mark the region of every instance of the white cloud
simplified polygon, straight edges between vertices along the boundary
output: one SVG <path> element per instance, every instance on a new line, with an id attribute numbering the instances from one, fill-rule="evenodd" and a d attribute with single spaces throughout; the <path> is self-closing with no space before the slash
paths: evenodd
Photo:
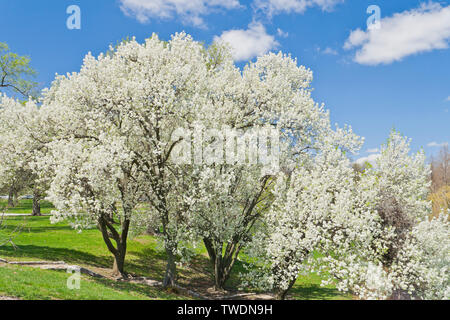
<path id="1" fill-rule="evenodd" d="M 449 95 L 446 99 L 446 101 L 450 101 L 450 97 Z"/>
<path id="2" fill-rule="evenodd" d="M 431 142 L 426 145 L 429 147 L 438 147 L 438 148 L 450 145 L 448 143 L 448 142 L 439 143 L 437 142 Z"/>
<path id="3" fill-rule="evenodd" d="M 239 29 L 224 31 L 220 37 L 216 36 L 213 41 L 220 42 L 224 42 L 230 45 L 233 53 L 233 58 L 237 61 L 249 60 L 257 56 L 263 55 L 273 49 L 277 48 L 279 44 L 272 35 L 267 34 L 265 27 L 260 22 L 254 22 L 249 25 L 247 30 Z"/>
<path id="4" fill-rule="evenodd" d="M 315 50 L 318 54 L 327 55 L 331 55 L 335 56 L 339 54 L 338 51 L 330 47 L 322 48 L 318 46 L 315 49 Z"/>
<path id="5" fill-rule="evenodd" d="M 282 30 L 283 29 L 278 28 L 277 31 L 278 36 L 282 37 L 283 38 L 287 38 L 289 35 L 289 33 Z"/>
<path id="6" fill-rule="evenodd" d="M 121 6 L 121 10 L 127 15 L 136 18 L 139 22 L 144 23 L 149 22 L 151 18 L 168 19 L 172 19 L 176 16 L 180 17 L 183 23 L 190 24 L 199 27 L 203 27 L 205 24 L 202 16 L 207 15 L 213 11 L 219 9 L 234 9 L 242 7 L 239 2 L 239 0 L 185 0 L 120 0 Z"/>
<path id="7" fill-rule="evenodd" d="M 338 55 L 338 52 L 336 50 L 329 47 L 326 48 L 322 50 L 321 49 L 321 53 L 325 54 L 326 55 Z"/>
<path id="8" fill-rule="evenodd" d="M 446 49 L 449 47 L 450 33 L 450 6 L 443 7 L 440 4 L 431 2 L 427 4 L 422 4 L 419 8 L 397 13 L 390 17 L 385 18 L 381 20 L 381 28 L 364 31 L 357 29 L 352 31 L 344 46 L 345 49 L 358 48 L 354 60 L 358 63 L 368 65 L 387 64 L 401 60 L 406 57 L 411 55 L 438 49 Z"/>
<path id="9" fill-rule="evenodd" d="M 367 153 L 379 153 L 380 152 L 379 148 L 374 148 L 373 149 L 369 149 L 368 148 Z"/>
<path id="10" fill-rule="evenodd" d="M 372 164 L 382 155 L 378 153 L 374 153 L 376 154 L 372 154 L 366 157 L 359 158 L 359 159 L 354 162 L 358 164 L 360 165 L 363 165 L 367 162 Z"/>
<path id="11" fill-rule="evenodd" d="M 255 8 L 261 10 L 266 13 L 270 16 L 281 13 L 290 13 L 292 12 L 297 13 L 301 13 L 305 12 L 308 8 L 316 6 L 320 7 L 323 11 L 329 11 L 333 9 L 338 3 L 344 2 L 344 0 L 255 0 L 254 4 Z"/>

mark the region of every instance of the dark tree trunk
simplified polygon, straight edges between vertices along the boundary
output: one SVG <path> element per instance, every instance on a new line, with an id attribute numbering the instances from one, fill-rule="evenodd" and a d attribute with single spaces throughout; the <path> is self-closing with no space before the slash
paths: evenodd
<path id="1" fill-rule="evenodd" d="M 41 211 L 40 201 L 39 197 L 35 194 L 33 198 L 32 212 L 32 216 L 42 216 Z"/>
<path id="2" fill-rule="evenodd" d="M 163 288 L 171 287 L 176 284 L 177 276 L 176 257 L 177 243 L 174 236 L 173 237 L 169 228 L 169 213 L 167 209 L 166 205 L 161 205 L 158 211 L 162 214 L 162 233 L 164 237 L 164 243 L 167 261 L 166 268 L 165 276 L 163 282 Z M 161 197 L 164 198 L 164 196 Z"/>
<path id="3" fill-rule="evenodd" d="M 286 299 L 286 296 L 288 292 L 288 290 L 277 290 L 275 293 L 275 299 L 281 301 Z"/>
<path id="4" fill-rule="evenodd" d="M 222 257 L 221 252 L 217 252 L 215 258 L 214 264 L 215 284 L 215 289 L 218 290 L 224 290 L 225 278 L 223 261 Z"/>
<path id="5" fill-rule="evenodd" d="M 275 296 L 276 300 L 285 300 L 289 291 L 291 290 L 295 283 L 297 279 L 297 277 L 294 277 L 289 284 L 288 288 L 284 289 L 280 289 L 280 288 L 275 289 Z"/>
<path id="6" fill-rule="evenodd" d="M 9 190 L 8 199 L 8 207 L 14 207 L 14 190 L 12 188 Z"/>
<path id="7" fill-rule="evenodd" d="M 113 266 L 112 273 L 114 276 L 123 277 L 125 276 L 124 268 L 126 252 L 126 249 L 121 246 L 122 247 L 118 248 L 116 254 L 114 254 L 114 261 Z"/>
<path id="8" fill-rule="evenodd" d="M 407 292 L 406 290 L 396 289 L 394 291 L 389 299 L 390 300 L 415 300 L 415 297 L 414 297 Z"/>
<path id="9" fill-rule="evenodd" d="M 127 239 L 129 230 L 130 220 L 125 217 L 121 223 L 121 231 L 120 235 L 114 227 L 112 219 L 106 215 L 101 215 L 98 221 L 98 226 L 102 234 L 104 241 L 107 246 L 108 250 L 113 254 L 114 258 L 114 262 L 112 272 L 114 276 L 126 278 L 127 276 L 124 270 L 125 259 L 127 250 Z M 112 238 L 116 244 L 115 247 L 111 241 Z"/>
<path id="10" fill-rule="evenodd" d="M 173 248 L 170 248 L 172 247 L 166 245 L 167 264 L 166 269 L 165 276 L 163 282 L 163 286 L 164 288 L 171 287 L 176 283 L 177 274 L 176 265 L 176 259 Z"/>
<path id="11" fill-rule="evenodd" d="M 223 252 L 223 243 L 217 242 L 210 239 L 204 238 L 204 243 L 214 270 L 214 282 L 216 290 L 224 290 L 224 287 L 229 278 L 231 274 L 231 271 L 237 259 L 240 249 L 240 245 L 236 242 L 230 243 L 226 245 L 225 252 Z"/>

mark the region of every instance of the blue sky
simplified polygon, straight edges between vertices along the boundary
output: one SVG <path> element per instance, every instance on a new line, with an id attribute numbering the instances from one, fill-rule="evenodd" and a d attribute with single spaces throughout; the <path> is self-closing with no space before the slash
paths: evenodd
<path id="1" fill-rule="evenodd" d="M 96 55 L 107 50 L 108 46 L 128 36 L 135 36 L 139 42 L 154 33 L 167 40 L 174 32 L 185 31 L 199 41 L 210 43 L 215 39 L 227 41 L 234 47 L 236 60 L 248 60 L 261 53 L 280 50 L 298 58 L 299 63 L 311 68 L 314 73 L 314 98 L 330 109 L 333 122 L 351 125 L 358 134 L 367 138 L 360 157 L 376 154 L 376 148 L 387 139 L 390 129 L 394 127 L 412 139 L 414 151 L 424 147 L 428 154 L 436 152 L 440 144 L 450 142 L 450 1 L 376 0 L 107 0 L 40 0 L 0 0 L 0 42 L 8 43 L 12 51 L 32 57 L 32 65 L 39 73 L 38 80 L 42 87 L 49 86 L 55 75 L 79 70 L 84 56 L 90 51 Z M 69 30 L 65 24 L 69 16 L 65 10 L 71 5 L 77 5 L 81 10 L 81 30 Z M 366 13 L 369 5 L 377 5 L 381 12 L 380 29 L 368 30 L 367 21 L 372 14 Z"/>

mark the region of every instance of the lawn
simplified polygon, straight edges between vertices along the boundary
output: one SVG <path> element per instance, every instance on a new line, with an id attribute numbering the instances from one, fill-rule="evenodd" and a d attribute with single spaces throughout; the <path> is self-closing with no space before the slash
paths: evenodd
<path id="1" fill-rule="evenodd" d="M 0 296 L 9 296 L 27 300 L 135 300 L 180 299 L 182 296 L 167 293 L 161 290 L 141 284 L 118 282 L 106 279 L 99 279 L 82 276 L 79 290 L 70 290 L 67 286 L 67 280 L 69 275 L 63 272 L 44 270 L 27 267 L 6 265 L 0 268 Z"/>
<path id="2" fill-rule="evenodd" d="M 32 212 L 32 206 L 33 200 L 31 199 L 22 199 L 18 202 L 17 206 L 13 207 L 7 208 L 7 200 L 1 198 L 0 203 L 0 208 L 6 208 L 5 213 L 26 214 L 31 214 Z M 48 214 L 54 209 L 53 205 L 50 202 L 43 200 L 41 202 L 41 213 L 44 214 Z"/>
<path id="3" fill-rule="evenodd" d="M 0 247 L 0 257 L 11 261 L 64 261 L 69 264 L 74 264 L 85 267 L 99 273 L 108 274 L 112 265 L 113 260 L 103 241 L 100 233 L 96 229 L 88 230 L 78 233 L 65 223 L 51 224 L 48 217 L 8 217 L 6 223 L 6 229 L 0 231 L 0 237 L 8 230 L 13 230 L 19 223 L 25 226 L 20 234 L 15 238 L 14 242 L 18 247 L 17 251 L 10 245 Z M 162 289 L 127 283 L 118 283 L 112 280 L 83 278 L 80 291 L 76 290 L 72 291 L 67 289 L 65 284 L 70 275 L 63 272 L 43 270 L 16 266 L 4 265 L 0 270 L 0 295 L 20 297 L 26 299 L 164 299 L 187 298 L 183 296 L 170 294 Z M 151 236 L 140 236 L 129 241 L 126 265 L 126 272 L 136 276 L 142 276 L 161 281 L 165 270 L 165 254 L 157 240 Z M 195 291 L 200 291 L 213 286 L 212 272 L 204 247 L 199 247 L 198 254 L 190 266 L 179 266 L 179 280 L 181 285 Z M 321 300 L 342 299 L 351 299 L 351 296 L 343 295 L 332 287 L 320 288 L 321 278 L 315 275 L 300 277 L 293 289 L 291 297 L 295 299 Z M 239 261 L 229 282 L 230 289 L 234 289 L 239 283 L 238 275 L 243 269 L 243 263 Z"/>

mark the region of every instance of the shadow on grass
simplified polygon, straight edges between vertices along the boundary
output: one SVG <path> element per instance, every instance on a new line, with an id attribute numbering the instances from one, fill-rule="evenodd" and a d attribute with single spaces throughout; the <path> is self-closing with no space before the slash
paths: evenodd
<path id="1" fill-rule="evenodd" d="M 127 256 L 128 258 L 125 265 L 125 270 L 130 273 L 135 275 L 144 276 L 150 277 L 156 280 L 162 280 L 164 276 L 166 265 L 166 256 L 165 252 L 156 249 L 152 247 L 144 248 L 140 251 L 130 250 L 128 251 Z"/>
<path id="2" fill-rule="evenodd" d="M 153 279 L 162 281 L 166 270 L 166 254 L 163 250 L 158 250 L 154 247 L 148 247 L 138 251 L 129 250 L 129 256 L 130 258 L 125 267 L 126 271 L 134 274 L 147 276 Z M 190 285 L 193 287 L 200 283 L 204 284 L 206 282 L 213 285 L 213 279 L 214 279 L 210 262 L 203 256 L 197 255 L 189 262 L 188 267 L 184 266 L 177 266 L 178 279 L 181 283 Z"/>
<path id="3" fill-rule="evenodd" d="M 47 261 L 63 261 L 72 264 L 88 264 L 93 266 L 110 268 L 113 263 L 113 258 L 111 257 L 93 255 L 85 252 L 63 248 L 57 248 L 45 246 L 25 245 L 21 245 L 15 251 L 13 247 L 9 246 L 0 247 L 0 255 L 4 258 L 34 258 Z"/>
<path id="4" fill-rule="evenodd" d="M 160 287 L 153 287 L 143 284 L 124 282 L 116 282 L 106 279 L 94 278 L 89 280 L 96 283 L 115 290 L 119 290 L 123 292 L 136 293 L 147 296 L 151 299 L 162 299 L 167 300 L 182 299 L 186 299 L 186 297 L 172 294 L 166 291 Z"/>
<path id="5" fill-rule="evenodd" d="M 29 225 L 26 221 L 23 221 L 23 227 L 19 230 L 21 230 L 21 233 L 27 234 L 31 234 L 46 233 L 54 231 L 65 231 L 72 232 L 75 230 L 69 226 L 61 226 L 41 227 Z M 17 228 L 21 223 L 11 224 L 7 224 L 7 220 L 5 224 L 2 228 L 2 232 L 6 233 L 15 231 Z"/>

